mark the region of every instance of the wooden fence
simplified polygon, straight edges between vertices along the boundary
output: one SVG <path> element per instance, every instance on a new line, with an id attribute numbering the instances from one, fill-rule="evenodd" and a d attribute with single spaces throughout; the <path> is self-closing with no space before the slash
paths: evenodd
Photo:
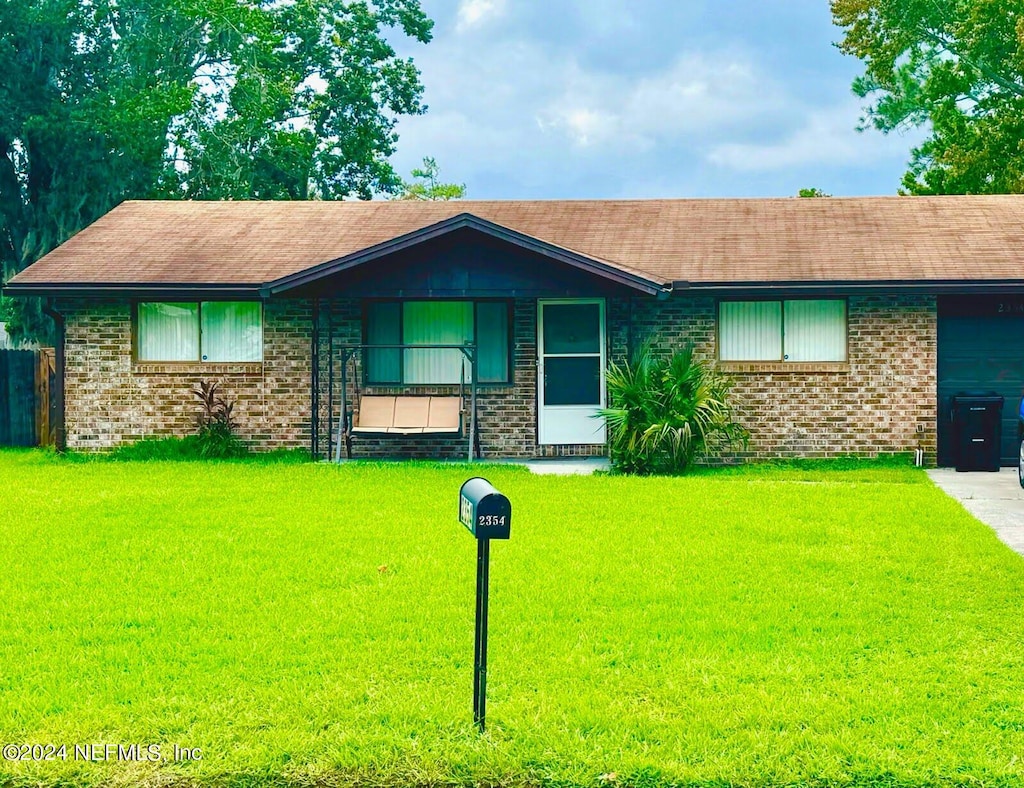
<path id="1" fill-rule="evenodd" d="M 52 347 L 36 350 L 0 350 L 0 446 L 48 446 L 54 443 L 54 405 L 50 393 L 53 387 L 55 374 L 55 355 Z"/>

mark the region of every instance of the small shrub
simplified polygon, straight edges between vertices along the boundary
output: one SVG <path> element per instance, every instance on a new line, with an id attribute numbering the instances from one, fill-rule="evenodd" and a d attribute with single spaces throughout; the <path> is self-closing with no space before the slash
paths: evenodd
<path id="1" fill-rule="evenodd" d="M 616 471 L 630 474 L 679 473 L 685 471 L 696 456 L 711 456 L 728 447 L 746 445 L 749 435 L 734 419 L 730 401 L 731 379 L 715 370 L 709 363 L 693 359 L 692 347 L 668 357 L 658 357 L 646 343 L 623 365 L 610 364 L 607 376 L 610 404 L 598 413 L 607 423 L 611 464 Z"/>
<path id="2" fill-rule="evenodd" d="M 197 418 L 198 431 L 197 436 L 198 452 L 200 457 L 209 459 L 238 457 L 246 454 L 246 449 L 235 433 L 237 425 L 232 416 L 233 403 L 227 401 L 218 395 L 218 384 L 202 380 L 192 392 L 200 401 L 203 408 Z"/>

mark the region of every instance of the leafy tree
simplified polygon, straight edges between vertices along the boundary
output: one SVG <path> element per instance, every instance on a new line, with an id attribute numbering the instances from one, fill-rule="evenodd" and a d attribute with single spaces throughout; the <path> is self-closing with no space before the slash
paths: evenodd
<path id="1" fill-rule="evenodd" d="M 369 197 L 376 193 L 397 193 L 403 184 L 388 161 L 397 140 L 395 125 L 400 115 L 425 112 L 418 72 L 411 60 L 398 57 L 386 37 L 393 30 L 426 44 L 433 28 L 417 0 L 90 0 L 0 0 L 0 262 L 4 281 L 123 200 L 133 198 L 278 199 Z M 38 307 L 14 310 L 14 333 L 41 331 Z M 2 308 L 11 320 L 10 303 Z"/>
<path id="2" fill-rule="evenodd" d="M 865 61 L 865 72 L 852 86 L 859 96 L 872 100 L 863 123 L 887 132 L 907 127 L 929 126 L 931 134 L 912 154 L 909 169 L 902 181 L 904 191 L 916 194 L 961 193 L 1014 193 L 1024 191 L 1024 0 L 830 0 L 834 21 L 845 30 L 840 49 Z"/>
<path id="3" fill-rule="evenodd" d="M 416 182 L 402 182 L 403 191 L 397 199 L 408 200 L 445 201 L 465 198 L 466 188 L 465 184 L 439 183 L 439 168 L 434 157 L 424 157 L 422 168 L 414 168 L 411 173 Z"/>
<path id="4" fill-rule="evenodd" d="M 826 193 L 822 190 L 815 187 L 810 188 L 800 188 L 797 195 L 802 198 L 820 198 L 831 197 L 832 195 Z"/>

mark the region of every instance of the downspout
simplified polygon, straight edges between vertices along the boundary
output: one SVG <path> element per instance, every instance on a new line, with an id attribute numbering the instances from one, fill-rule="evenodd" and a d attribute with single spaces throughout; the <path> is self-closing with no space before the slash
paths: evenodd
<path id="1" fill-rule="evenodd" d="M 320 364 L 319 357 L 319 317 L 320 303 L 319 298 L 314 298 L 312 303 L 311 324 L 311 369 L 310 426 L 310 434 L 311 438 L 310 455 L 314 461 L 319 459 L 319 368 Z"/>
<path id="2" fill-rule="evenodd" d="M 628 299 L 627 331 L 625 359 L 627 363 L 632 360 L 634 351 L 633 336 L 634 306 L 634 296 L 631 294 Z"/>
<path id="3" fill-rule="evenodd" d="M 331 457 L 331 443 L 333 431 L 334 381 L 334 353 L 333 336 L 334 328 L 333 317 L 335 306 L 335 299 L 326 299 L 326 304 L 327 358 L 326 362 L 327 368 L 327 430 L 324 442 L 325 449 L 324 459 L 329 461 Z M 340 418 L 345 419 L 344 408 Z"/>
<path id="4" fill-rule="evenodd" d="M 56 450 L 61 453 L 66 452 L 65 405 L 65 317 L 53 305 L 52 299 L 48 298 L 44 302 L 42 311 L 54 321 L 56 331 L 55 352 L 55 391 L 50 392 L 51 401 L 50 408 L 53 417 L 53 423 L 55 446 Z"/>

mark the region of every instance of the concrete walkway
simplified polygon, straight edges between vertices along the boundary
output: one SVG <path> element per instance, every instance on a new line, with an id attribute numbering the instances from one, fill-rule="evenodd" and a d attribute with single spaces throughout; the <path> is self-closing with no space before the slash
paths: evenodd
<path id="1" fill-rule="evenodd" d="M 1024 491 L 1018 483 L 1017 468 L 1002 468 L 999 473 L 981 472 L 957 473 L 953 468 L 929 469 L 928 474 L 935 484 L 958 501 L 974 516 L 994 529 L 1001 540 L 1017 552 L 1024 555 Z"/>
<path id="2" fill-rule="evenodd" d="M 561 475 L 591 475 L 597 470 L 607 470 L 611 467 L 608 459 L 601 457 L 593 458 L 565 458 L 545 460 L 531 460 L 523 463 L 530 471 L 536 474 Z"/>

